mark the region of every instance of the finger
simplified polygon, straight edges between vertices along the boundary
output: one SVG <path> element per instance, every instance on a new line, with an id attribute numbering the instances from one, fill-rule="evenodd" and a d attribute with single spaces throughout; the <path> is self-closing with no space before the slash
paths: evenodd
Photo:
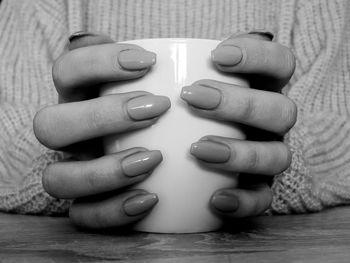
<path id="1" fill-rule="evenodd" d="M 70 199 L 93 195 L 119 189 L 143 180 L 150 175 L 155 168 L 162 160 L 162 154 L 158 151 L 148 151 L 143 148 L 133 148 L 115 154 L 107 155 L 97 159 L 88 161 L 80 161 L 58 162 L 50 165 L 44 170 L 43 177 L 43 186 L 47 193 L 56 198 Z"/>
<path id="2" fill-rule="evenodd" d="M 216 191 L 211 200 L 211 204 L 215 212 L 225 217 L 232 218 L 240 218 L 254 216 L 258 215 L 262 213 L 270 207 L 272 200 L 272 193 L 270 187 L 264 184 L 254 186 L 249 189 L 223 189 Z"/>
<path id="3" fill-rule="evenodd" d="M 68 52 L 75 49 L 94 45 L 98 45 L 110 43 L 116 43 L 109 36 L 101 33 L 95 32 L 79 31 L 72 34 L 69 38 L 65 51 Z M 73 96 L 67 97 L 65 98 L 59 95 L 59 103 L 63 103 L 69 101 L 84 100 L 82 99 L 88 98 L 99 97 L 99 89 L 89 89 L 88 91 L 84 91 L 84 93 L 79 93 Z"/>
<path id="4" fill-rule="evenodd" d="M 194 156 L 204 165 L 213 168 L 232 172 L 249 173 L 255 174 L 274 175 L 278 174 L 285 170 L 290 166 L 291 160 L 291 153 L 288 147 L 284 143 L 275 141 L 269 142 L 260 142 L 240 140 L 216 136 L 207 136 L 192 144 L 190 152 Z"/>
<path id="5" fill-rule="evenodd" d="M 108 43 L 112 43 L 116 42 L 109 37 L 109 36 L 102 33 L 96 32 L 79 31 L 74 33 L 69 37 L 68 50 L 73 50 L 79 48 L 88 46 L 104 44 Z"/>
<path id="6" fill-rule="evenodd" d="M 134 223 L 146 216 L 158 202 L 158 198 L 156 194 L 151 193 L 141 190 L 131 190 L 116 196 L 100 200 L 95 198 L 83 199 L 76 199 L 70 208 L 69 212 L 69 216 L 72 222 L 80 227 L 97 229 L 115 227 L 120 227 Z"/>
<path id="7" fill-rule="evenodd" d="M 54 105 L 42 109 L 34 116 L 34 132 L 39 141 L 46 146 L 53 149 L 57 149 L 74 143 L 102 136 L 143 128 L 151 125 L 155 123 L 159 116 L 170 108 L 170 100 L 166 97 L 153 95 L 147 92 L 140 91 L 134 92 L 104 96 L 91 100 Z"/>
<path id="8" fill-rule="evenodd" d="M 218 45 L 216 49 L 212 51 L 212 60 L 214 64 L 219 70 L 224 72 L 241 73 L 257 74 L 271 77 L 274 79 L 279 80 L 279 86 L 282 87 L 289 81 L 294 72 L 296 63 L 294 54 L 292 53 L 290 49 L 280 44 L 269 41 L 265 39 L 261 39 L 260 35 L 254 34 L 245 34 L 225 40 Z"/>
<path id="9" fill-rule="evenodd" d="M 200 80 L 182 89 L 181 96 L 191 107 L 192 111 L 201 116 L 226 121 L 237 122 L 283 135 L 295 124 L 297 116 L 297 108 L 295 103 L 287 97 L 279 93 L 246 88 L 231 84 L 212 80 Z"/>
<path id="10" fill-rule="evenodd" d="M 58 93 L 65 101 L 79 100 L 84 97 L 83 95 L 89 92 L 88 88 L 93 88 L 96 84 L 100 84 L 115 81 L 133 79 L 143 76 L 156 61 L 156 54 L 145 50 L 138 46 L 130 44 L 122 44 L 108 43 L 110 44 L 96 45 L 78 48 L 64 54 L 56 60 L 53 66 L 52 73 L 53 80 Z"/>

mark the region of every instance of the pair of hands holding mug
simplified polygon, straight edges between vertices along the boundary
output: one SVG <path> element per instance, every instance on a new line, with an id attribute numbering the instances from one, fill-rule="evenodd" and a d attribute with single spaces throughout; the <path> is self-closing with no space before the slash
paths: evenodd
<path id="1" fill-rule="evenodd" d="M 53 80 L 59 95 L 59 104 L 43 108 L 34 117 L 34 132 L 39 141 L 48 148 L 70 152 L 71 158 L 49 165 L 43 173 L 43 185 L 45 190 L 54 197 L 74 200 L 68 213 L 74 224 L 90 228 L 119 227 L 138 221 L 148 214 L 158 201 L 156 193 L 149 193 L 140 189 L 128 190 L 126 187 L 146 179 L 162 160 L 161 152 L 138 147 L 107 155 L 103 154 L 101 137 L 108 135 L 131 131 L 153 125 L 170 107 L 170 100 L 166 97 L 141 91 L 97 97 L 100 89 L 105 83 L 133 79 L 144 76 L 156 61 L 156 55 L 136 45 L 124 44 L 117 44 L 106 35 L 80 32 L 73 35 L 70 39 L 67 51 L 55 61 L 53 68 Z M 292 75 L 295 68 L 295 59 L 290 49 L 271 41 L 272 35 L 266 32 L 254 32 L 233 36 L 221 42 L 212 53 L 212 60 L 217 69 L 224 72 L 238 74 L 248 80 L 250 87 L 243 87 L 211 80 L 200 80 L 182 89 L 181 96 L 195 113 L 201 116 L 222 121 L 238 123 L 247 131 L 247 141 L 210 135 L 192 144 L 191 153 L 202 163 L 211 168 L 241 173 L 240 178 L 241 185 L 235 189 L 221 189 L 213 193 L 210 203 L 213 211 L 227 219 L 254 216 L 263 212 L 271 205 L 272 195 L 269 185 L 264 180 L 281 172 L 288 168 L 291 162 L 291 154 L 288 148 L 283 142 L 275 140 L 276 136 L 282 136 L 295 124 L 297 111 L 295 103 L 280 92 Z M 208 91 L 205 86 L 213 87 Z"/>

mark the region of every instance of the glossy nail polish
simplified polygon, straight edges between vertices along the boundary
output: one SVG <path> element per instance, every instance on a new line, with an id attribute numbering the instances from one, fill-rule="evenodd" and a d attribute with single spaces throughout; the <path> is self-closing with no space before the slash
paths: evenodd
<path id="1" fill-rule="evenodd" d="M 222 95 L 220 91 L 218 89 L 214 88 L 204 85 L 192 85 L 190 86 L 186 86 L 182 88 L 181 94 L 181 98 L 191 105 L 198 108 L 203 109 L 212 110 L 218 107 L 221 101 Z"/>
<path id="2" fill-rule="evenodd" d="M 230 148 L 226 145 L 222 143 L 211 141 L 203 140 L 192 144 L 191 146 L 190 153 L 200 160 L 212 163 L 221 163 L 225 162 L 229 160 L 231 156 L 231 152 Z"/>
<path id="3" fill-rule="evenodd" d="M 152 150 L 154 151 L 144 151 L 135 153 L 126 157 L 121 161 L 121 165 L 124 173 L 127 177 L 132 177 L 147 173 L 148 172 L 155 168 L 162 160 L 162 156 L 161 152 L 157 150 Z"/>
<path id="4" fill-rule="evenodd" d="M 226 213 L 230 213 L 234 212 L 238 209 L 239 205 L 238 198 L 232 192 L 228 190 L 226 192 L 225 190 L 215 195 L 212 198 L 211 202 L 212 204 L 218 211 Z"/>
<path id="5" fill-rule="evenodd" d="M 243 55 L 241 49 L 238 47 L 230 45 L 222 45 L 213 50 L 211 55 L 212 57 L 212 61 L 222 66 L 234 66 L 240 63 L 242 59 Z"/>
<path id="6" fill-rule="evenodd" d="M 118 56 L 118 60 L 119 64 L 123 69 L 128 70 L 140 70 L 145 69 L 155 64 L 156 62 L 156 54 L 152 52 L 144 50 L 128 49 L 127 50 L 123 50 L 119 52 Z"/>
<path id="7" fill-rule="evenodd" d="M 132 197 L 131 197 L 124 202 L 123 207 L 125 214 L 129 216 L 136 216 L 146 212 L 152 208 L 158 202 L 158 198 L 156 194 L 152 193 L 148 193 L 146 194 L 139 194 Z"/>
<path id="8" fill-rule="evenodd" d="M 169 98 L 164 96 L 147 95 L 138 97 L 132 99 L 127 102 L 127 111 L 130 118 L 134 120 L 144 120 L 154 118 L 159 116 L 170 108 L 171 104 Z"/>
<path id="9" fill-rule="evenodd" d="M 252 31 L 248 33 L 251 34 L 255 34 L 260 36 L 266 40 L 268 41 L 272 41 L 274 37 L 274 34 L 268 31 L 263 30 L 259 31 L 261 30 L 255 30 L 257 31 Z"/>

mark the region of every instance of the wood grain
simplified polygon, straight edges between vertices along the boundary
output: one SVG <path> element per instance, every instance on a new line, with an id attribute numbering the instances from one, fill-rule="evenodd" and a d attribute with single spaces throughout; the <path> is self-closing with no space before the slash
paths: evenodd
<path id="1" fill-rule="evenodd" d="M 303 215 L 275 216 L 263 216 L 238 222 L 232 227 L 219 232 L 211 233 L 175 235 L 136 233 L 123 233 L 115 231 L 91 232 L 83 231 L 72 226 L 67 218 L 0 214 L 0 262 L 124 262 L 165 262 L 202 262 L 280 262 L 350 262 L 350 207 L 342 207 L 315 214 Z"/>

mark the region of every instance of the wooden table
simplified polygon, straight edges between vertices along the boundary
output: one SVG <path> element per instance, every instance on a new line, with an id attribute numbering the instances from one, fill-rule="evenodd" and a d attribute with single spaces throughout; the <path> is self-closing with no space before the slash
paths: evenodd
<path id="1" fill-rule="evenodd" d="M 315 214 L 283 216 L 263 216 L 239 222 L 234 229 L 227 229 L 221 232 L 201 234 L 167 235 L 163 234 L 129 233 L 116 233 L 112 231 L 98 232 L 85 232 L 72 226 L 67 218 L 13 215 L 0 213 L 0 262 L 110 262 L 163 262 L 196 262 L 201 263 L 208 262 L 212 263 L 223 262 L 307 262 L 350 262 L 350 207 L 342 207 Z"/>

